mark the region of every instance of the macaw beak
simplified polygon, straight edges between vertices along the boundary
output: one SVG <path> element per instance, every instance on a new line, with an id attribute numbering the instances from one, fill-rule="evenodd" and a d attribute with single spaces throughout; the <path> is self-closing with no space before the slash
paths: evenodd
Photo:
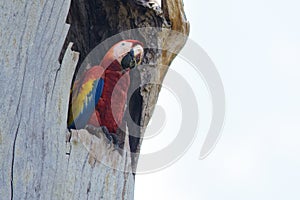
<path id="1" fill-rule="evenodd" d="M 125 70 L 131 69 L 138 65 L 141 64 L 144 52 L 143 48 L 143 44 L 141 42 L 134 40 L 129 40 L 132 44 L 130 51 L 126 53 L 126 54 L 121 61 L 121 65 L 124 71 Z"/>
<path id="2" fill-rule="evenodd" d="M 140 65 L 141 64 L 144 53 L 143 45 L 139 42 L 140 43 L 136 43 L 135 46 L 134 44 L 131 50 L 132 52 L 133 50 L 133 56 L 136 62 L 136 65 Z"/>
<path id="3" fill-rule="evenodd" d="M 144 44 L 142 42 L 135 40 L 129 40 L 127 41 L 132 43 L 132 47 L 131 52 L 133 49 L 134 55 L 134 57 L 136 61 L 137 65 L 141 64 L 144 53 L 144 48 L 143 50 Z"/>

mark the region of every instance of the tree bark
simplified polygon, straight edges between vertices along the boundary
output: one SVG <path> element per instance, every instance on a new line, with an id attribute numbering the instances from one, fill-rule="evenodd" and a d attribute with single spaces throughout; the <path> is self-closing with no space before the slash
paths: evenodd
<path id="1" fill-rule="evenodd" d="M 134 173 L 137 162 L 137 156 L 132 157 L 130 151 L 139 153 L 142 140 L 141 137 L 149 121 L 159 94 L 160 86 L 143 84 L 153 78 L 161 83 L 167 71 L 166 67 L 160 67 L 160 63 L 169 66 L 176 55 L 163 50 L 152 49 L 146 50 L 144 65 L 149 66 L 143 71 L 137 70 L 131 74 L 133 80 L 132 87 L 138 84 L 138 88 L 128 103 L 128 111 L 139 128 L 134 127 L 127 123 L 129 133 L 134 133 L 140 137 L 125 137 L 124 153 L 117 152 L 112 145 L 107 143 L 103 136 L 96 136 L 85 130 L 69 132 L 66 127 L 69 98 L 69 92 L 73 77 L 78 71 L 85 58 L 94 47 L 109 37 L 128 29 L 150 26 L 175 30 L 187 35 L 189 31 L 189 26 L 184 16 L 182 0 L 163 0 L 161 11 L 142 1 L 118 0 L 111 1 L 99 0 L 84 1 L 74 0 L 68 0 L 28 1 L 0 1 L 0 46 L 1 58 L 0 87 L 1 85 L 0 106 L 0 195 L 2 199 L 133 199 L 134 189 Z M 145 41 L 152 41 L 163 47 L 168 46 L 172 40 L 172 47 L 179 52 L 186 40 L 175 41 L 170 34 L 161 30 L 155 33 L 139 33 L 141 38 L 152 38 Z"/>

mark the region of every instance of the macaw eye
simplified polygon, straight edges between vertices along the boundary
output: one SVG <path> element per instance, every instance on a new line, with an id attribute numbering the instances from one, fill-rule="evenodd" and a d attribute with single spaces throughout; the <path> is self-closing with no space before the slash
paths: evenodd
<path id="1" fill-rule="evenodd" d="M 123 46 L 126 44 L 124 43 L 120 44 Z"/>

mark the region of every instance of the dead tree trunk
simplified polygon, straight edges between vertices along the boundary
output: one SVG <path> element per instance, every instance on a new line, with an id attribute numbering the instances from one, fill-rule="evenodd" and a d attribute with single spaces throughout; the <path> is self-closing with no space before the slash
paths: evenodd
<path id="1" fill-rule="evenodd" d="M 139 153 L 141 142 L 139 137 L 129 136 L 124 148 L 128 150 L 122 155 L 103 140 L 83 130 L 70 134 L 66 127 L 69 98 L 69 93 L 74 73 L 76 74 L 81 64 L 93 48 L 106 39 L 125 30 L 150 26 L 158 28 L 156 32 L 140 32 L 139 38 L 147 38 L 145 42 L 152 42 L 161 47 L 170 46 L 177 52 L 184 46 L 185 40 L 176 40 L 167 32 L 160 28 L 175 30 L 187 35 L 189 30 L 184 14 L 182 0 L 163 0 L 161 9 L 150 2 L 139 0 L 93 0 L 87 1 L 71 0 L 27 1 L 0 1 L 0 42 L 1 62 L 0 83 L 1 88 L 0 103 L 0 193 L 1 199 L 133 199 L 134 187 L 134 177 L 133 173 L 137 162 L 137 156 L 131 157 L 130 150 Z M 148 66 L 143 72 L 138 70 L 131 74 L 134 80 L 134 84 L 138 86 L 128 103 L 128 111 L 138 126 L 132 126 L 127 122 L 128 132 L 136 136 L 141 136 L 150 118 L 160 90 L 160 86 L 143 84 L 153 78 L 161 83 L 168 68 L 159 66 L 159 64 L 169 65 L 176 55 L 163 50 L 155 49 L 148 49 L 145 55 L 144 64 Z"/>

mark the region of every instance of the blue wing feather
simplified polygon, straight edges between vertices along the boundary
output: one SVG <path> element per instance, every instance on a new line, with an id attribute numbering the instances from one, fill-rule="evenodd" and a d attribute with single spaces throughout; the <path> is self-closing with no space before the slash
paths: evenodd
<path id="1" fill-rule="evenodd" d="M 85 99 L 87 99 L 85 101 L 82 109 L 78 116 L 73 116 L 73 121 L 68 125 L 68 129 L 81 129 L 85 127 L 94 111 L 96 106 L 98 102 L 101 97 L 104 85 L 104 80 L 101 78 L 94 81 L 93 84 L 92 90 L 88 93 Z"/>

